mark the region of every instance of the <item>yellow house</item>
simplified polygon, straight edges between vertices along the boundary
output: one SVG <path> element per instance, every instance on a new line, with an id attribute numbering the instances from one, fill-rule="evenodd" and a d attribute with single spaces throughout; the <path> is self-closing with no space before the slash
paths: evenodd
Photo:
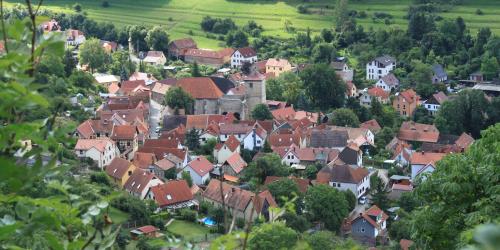
<path id="1" fill-rule="evenodd" d="M 136 169 L 137 167 L 127 160 L 117 157 L 112 160 L 112 161 L 105 169 L 106 173 L 110 176 L 114 183 L 120 186 L 121 187 L 123 187 L 129 178 Z"/>
<path id="2" fill-rule="evenodd" d="M 288 60 L 284 59 L 275 58 L 271 58 L 267 60 L 266 67 L 266 73 L 272 73 L 277 77 L 281 74 L 285 72 L 289 72 L 292 70 L 292 66 Z"/>

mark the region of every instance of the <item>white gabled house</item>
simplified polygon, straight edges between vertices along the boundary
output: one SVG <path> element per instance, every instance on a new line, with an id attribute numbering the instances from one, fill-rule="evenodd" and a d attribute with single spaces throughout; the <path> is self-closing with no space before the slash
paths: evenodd
<path id="1" fill-rule="evenodd" d="M 113 159 L 119 155 L 119 151 L 117 147 L 115 142 L 108 138 L 104 137 L 97 139 L 79 139 L 76 144 L 74 150 L 77 157 L 82 158 L 89 158 L 96 162 L 97 166 L 101 169 L 110 164 Z"/>
<path id="2" fill-rule="evenodd" d="M 243 47 L 245 48 L 240 48 L 234 51 L 234 52 L 231 56 L 231 67 L 234 68 L 238 68 L 242 66 L 245 62 L 247 62 L 251 64 L 255 63 L 258 60 L 256 51 L 252 48 L 248 47 Z"/>
<path id="3" fill-rule="evenodd" d="M 214 165 L 204 157 L 202 156 L 198 156 L 198 157 L 189 162 L 186 167 L 183 168 L 177 175 L 178 179 L 182 179 L 182 173 L 187 171 L 190 175 L 193 182 L 193 184 L 200 185 L 205 185 L 210 179 L 210 172 L 214 169 Z"/>
<path id="4" fill-rule="evenodd" d="M 327 184 L 337 189 L 342 190 L 349 190 L 358 198 L 365 194 L 370 187 L 370 175 L 367 169 L 360 167 L 355 168 L 347 165 L 330 165 L 326 166 L 318 172 L 316 181 L 323 184 Z"/>
<path id="5" fill-rule="evenodd" d="M 267 132 L 259 126 L 257 124 L 252 130 L 248 132 L 246 136 L 243 139 L 242 143 L 244 148 L 250 150 L 257 150 L 263 147 L 264 144 L 267 137 Z"/>
<path id="6" fill-rule="evenodd" d="M 389 73 L 381 78 L 376 82 L 376 86 L 382 89 L 387 92 L 391 92 L 393 90 L 397 89 L 399 86 L 399 81 L 393 73 Z"/>
<path id="7" fill-rule="evenodd" d="M 234 152 L 240 153 L 241 144 L 240 143 L 237 138 L 233 135 L 231 135 L 224 143 L 220 143 L 215 146 L 214 151 L 214 158 L 218 161 L 216 162 L 220 164 L 224 163 Z"/>
<path id="8" fill-rule="evenodd" d="M 153 187 L 165 183 L 154 174 L 146 170 L 140 169 L 136 169 L 128 179 L 123 187 L 128 193 L 141 199 L 145 199 L 147 194 L 151 187 Z"/>
<path id="9" fill-rule="evenodd" d="M 396 68 L 396 59 L 390 56 L 386 55 L 380 57 L 378 57 L 371 61 L 366 64 L 366 79 L 369 80 L 377 80 L 385 76 L 390 73 L 390 72 Z"/>

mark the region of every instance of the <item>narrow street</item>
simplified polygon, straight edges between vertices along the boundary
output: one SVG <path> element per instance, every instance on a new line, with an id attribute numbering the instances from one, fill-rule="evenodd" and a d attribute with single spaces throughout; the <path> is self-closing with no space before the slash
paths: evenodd
<path id="1" fill-rule="evenodd" d="M 156 131 L 157 126 L 161 126 L 160 122 L 162 119 L 161 115 L 163 111 L 164 107 L 160 104 L 155 101 L 156 100 L 151 99 L 150 102 L 150 118 L 149 116 L 150 138 L 152 139 L 156 139 L 158 138 L 158 134 Z"/>

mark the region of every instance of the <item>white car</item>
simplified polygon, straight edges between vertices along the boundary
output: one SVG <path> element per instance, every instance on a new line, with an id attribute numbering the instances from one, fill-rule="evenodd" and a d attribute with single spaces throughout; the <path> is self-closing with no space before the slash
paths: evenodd
<path id="1" fill-rule="evenodd" d="M 363 196 L 359 198 L 359 204 L 366 204 L 368 200 L 366 196 Z"/>

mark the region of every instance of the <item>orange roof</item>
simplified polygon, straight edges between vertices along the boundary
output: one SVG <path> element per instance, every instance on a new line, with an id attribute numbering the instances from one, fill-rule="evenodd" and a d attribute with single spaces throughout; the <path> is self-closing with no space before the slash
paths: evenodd
<path id="1" fill-rule="evenodd" d="M 443 157 L 447 155 L 446 153 L 442 153 L 424 152 L 414 152 L 411 157 L 411 161 L 410 159 L 411 164 L 426 165 L 430 163 L 431 164 L 436 165 L 434 164 L 443 158 Z"/>
<path id="2" fill-rule="evenodd" d="M 231 152 L 234 152 L 240 146 L 240 142 L 234 135 L 230 135 L 229 137 L 224 144 L 225 145 L 226 145 Z"/>
<path id="3" fill-rule="evenodd" d="M 151 191 L 154 195 L 155 200 L 159 207 L 163 207 L 173 205 L 178 203 L 190 201 L 194 198 L 193 194 L 186 181 L 184 180 L 171 180 L 164 184 L 152 187 Z"/>
<path id="4" fill-rule="evenodd" d="M 238 177 L 225 174 L 224 175 L 224 180 L 226 180 L 230 182 L 236 183 L 240 180 L 239 179 Z"/>
<path id="5" fill-rule="evenodd" d="M 474 141 L 474 139 L 469 135 L 464 132 L 465 133 L 462 133 L 455 143 L 457 146 L 463 149 L 467 149 Z"/>
<path id="6" fill-rule="evenodd" d="M 399 95 L 405 99 L 407 103 L 412 103 L 416 101 L 418 102 L 419 97 L 414 90 L 410 89 L 409 89 L 405 91 L 400 93 Z"/>
<path id="7" fill-rule="evenodd" d="M 188 163 L 188 164 L 199 176 L 203 176 L 207 174 L 211 171 L 212 171 L 214 167 L 212 163 L 209 161 L 203 156 L 200 156 Z"/>
<path id="8" fill-rule="evenodd" d="M 107 138 L 100 138 L 98 139 L 80 139 L 78 140 L 76 145 L 75 146 L 75 150 L 88 150 L 92 148 L 94 148 L 101 152 L 105 152 L 107 146 L 110 144 L 114 145 L 115 144 L 111 139 Z"/>
<path id="9" fill-rule="evenodd" d="M 153 153 L 139 152 L 135 152 L 133 161 L 134 165 L 140 168 L 145 169 L 146 169 L 156 161 L 156 158 L 154 154 Z"/>
<path id="10" fill-rule="evenodd" d="M 218 99 L 224 95 L 223 93 L 217 86 L 213 81 L 213 80 L 208 77 L 192 77 L 188 78 L 183 78 L 178 80 L 177 86 L 181 87 L 184 91 L 190 94 L 193 98 L 198 99 Z"/>
<path id="11" fill-rule="evenodd" d="M 108 175 L 114 178 L 118 179 L 122 179 L 122 178 L 127 172 L 129 168 L 132 163 L 124 159 L 117 157 L 116 156 L 106 168 L 105 170 Z"/>
<path id="12" fill-rule="evenodd" d="M 364 128 L 369 130 L 373 132 L 374 133 L 378 133 L 381 129 L 381 127 L 375 119 L 371 119 L 373 120 L 369 120 L 360 124 L 360 128 Z"/>
<path id="13" fill-rule="evenodd" d="M 437 142 L 439 138 L 439 132 L 437 128 L 433 125 L 424 124 L 416 123 L 412 121 L 403 122 L 401 126 L 397 137 L 402 140 L 410 141 L 431 142 Z"/>
<path id="14" fill-rule="evenodd" d="M 117 125 L 113 127 L 111 138 L 114 140 L 132 140 L 135 138 L 137 131 L 137 130 L 136 126 L 128 125 Z"/>
<path id="15" fill-rule="evenodd" d="M 274 119 L 279 120 L 286 120 L 295 119 L 295 113 L 296 113 L 293 107 L 287 107 L 279 109 L 278 109 L 271 111 L 272 115 L 273 115 Z"/>
<path id="16" fill-rule="evenodd" d="M 300 136 L 297 132 L 292 134 L 271 134 L 269 137 L 269 144 L 273 147 L 289 146 L 293 144 L 298 145 L 300 144 Z"/>
<path id="17" fill-rule="evenodd" d="M 240 173 L 247 165 L 247 164 L 243 159 L 238 152 L 234 152 L 226 161 L 227 164 L 233 169 L 236 174 Z"/>
<path id="18" fill-rule="evenodd" d="M 285 59 L 275 58 L 269 58 L 266 63 L 266 68 L 267 66 L 276 67 L 284 67 L 288 65 L 290 65 L 289 61 Z"/>
<path id="19" fill-rule="evenodd" d="M 382 88 L 378 87 L 374 87 L 369 89 L 368 90 L 368 94 L 371 96 L 375 97 L 379 97 L 383 99 L 387 99 L 389 97 L 389 93 L 383 90 Z"/>
<path id="20" fill-rule="evenodd" d="M 108 86 L 108 93 L 112 94 L 116 94 L 120 88 L 118 84 L 119 83 L 113 82 Z"/>

